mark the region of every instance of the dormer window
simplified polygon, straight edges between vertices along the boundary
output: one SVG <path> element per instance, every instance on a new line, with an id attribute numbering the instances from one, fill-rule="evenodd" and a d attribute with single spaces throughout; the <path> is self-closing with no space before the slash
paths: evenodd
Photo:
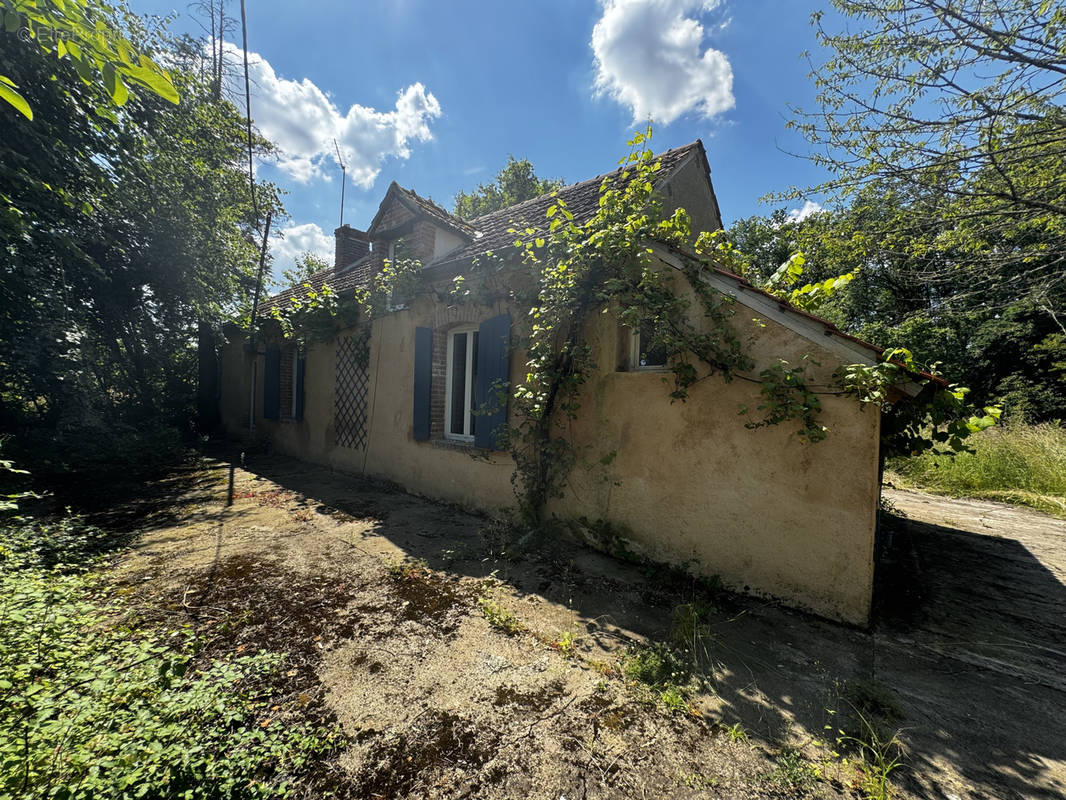
<path id="1" fill-rule="evenodd" d="M 411 258 L 410 249 L 403 236 L 388 242 L 388 248 L 387 259 L 390 265 L 395 266 L 396 262 Z M 406 293 L 395 288 L 389 294 L 387 301 L 387 311 L 401 311 L 407 308 L 412 298 Z"/>
<path id="2" fill-rule="evenodd" d="M 406 238 L 402 236 L 388 242 L 387 258 L 390 263 L 394 263 L 399 260 L 404 260 L 412 257 L 411 250 Z"/>

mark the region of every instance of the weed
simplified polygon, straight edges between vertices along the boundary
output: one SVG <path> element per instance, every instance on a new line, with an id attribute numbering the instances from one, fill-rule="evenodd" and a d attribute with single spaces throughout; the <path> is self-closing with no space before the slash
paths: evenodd
<path id="1" fill-rule="evenodd" d="M 670 636 L 671 643 L 688 656 L 692 669 L 698 672 L 708 668 L 712 662 L 712 637 L 709 624 L 709 617 L 715 612 L 715 608 L 702 600 L 698 599 L 692 602 L 681 604 L 674 608 Z"/>
<path id="2" fill-rule="evenodd" d="M 694 789 L 710 789 L 719 786 L 719 779 L 714 777 L 709 778 L 699 773 L 686 774 L 681 775 L 678 780 L 679 785 Z"/>
<path id="3" fill-rule="evenodd" d="M 892 790 L 889 776 L 903 765 L 904 749 L 897 730 L 888 735 L 879 726 L 855 708 L 855 712 L 861 724 L 861 734 L 852 735 L 838 729 L 837 744 L 839 749 L 854 751 L 858 756 L 859 762 L 856 766 L 860 776 L 858 787 L 866 800 L 888 800 Z"/>
<path id="4" fill-rule="evenodd" d="M 819 768 L 809 762 L 797 748 L 787 747 L 781 751 L 774 769 L 769 776 L 770 781 L 782 787 L 794 790 L 801 790 L 812 786 L 820 777 L 821 773 Z"/>
<path id="5" fill-rule="evenodd" d="M 738 721 L 726 729 L 726 732 L 731 742 L 749 742 L 749 736 Z"/>
<path id="6" fill-rule="evenodd" d="M 513 635 L 525 630 L 525 627 L 512 612 L 505 608 L 499 603 L 488 598 L 483 597 L 478 600 L 483 615 L 490 625 L 504 632 L 509 635 Z"/>
<path id="7" fill-rule="evenodd" d="M 589 666 L 596 672 L 606 678 L 617 678 L 622 676 L 618 666 L 609 662 L 601 660 L 592 660 L 587 662 Z M 600 681 L 597 686 L 601 684 L 606 688 L 607 684 L 606 681 Z"/>
<path id="8" fill-rule="evenodd" d="M 430 571 L 427 563 L 423 558 L 416 561 L 407 560 L 389 563 L 388 568 L 389 575 L 396 580 L 415 580 L 423 577 Z"/>
<path id="9" fill-rule="evenodd" d="M 688 703 L 686 686 L 689 676 L 689 671 L 674 651 L 665 645 L 658 644 L 651 646 L 634 649 L 623 660 L 621 670 L 624 677 L 649 691 L 654 699 L 672 712 L 694 713 Z"/>
<path id="10" fill-rule="evenodd" d="M 690 713 L 690 708 L 683 690 L 679 687 L 675 685 L 668 685 L 659 695 L 659 700 L 667 709 L 674 713 Z"/>
<path id="11" fill-rule="evenodd" d="M 632 650 L 623 662 L 622 673 L 627 679 L 655 687 L 665 686 L 687 676 L 687 670 L 672 649 L 664 645 L 659 644 Z"/>
<path id="12" fill-rule="evenodd" d="M 906 518 L 907 514 L 903 511 L 889 498 L 886 495 L 882 494 L 879 501 L 879 512 L 883 515 L 888 515 L 902 518 Z"/>
<path id="13" fill-rule="evenodd" d="M 559 634 L 550 644 L 550 646 L 568 658 L 573 657 L 576 653 L 576 647 L 578 640 L 578 636 L 571 631 L 566 631 Z"/>
<path id="14" fill-rule="evenodd" d="M 262 651 L 253 655 L 207 658 L 210 645 L 187 627 L 169 631 L 151 627 L 134 615 L 123 594 L 89 568 L 98 562 L 93 550 L 107 538 L 73 518 L 54 524 L 41 521 L 0 526 L 0 595 L 0 698 L 0 797 L 63 797 L 75 800 L 138 795 L 155 798 L 266 797 L 287 795 L 294 780 L 305 778 L 315 761 L 328 756 L 343 744 L 343 734 L 328 718 L 302 720 L 290 703 L 271 704 L 299 656 Z"/>

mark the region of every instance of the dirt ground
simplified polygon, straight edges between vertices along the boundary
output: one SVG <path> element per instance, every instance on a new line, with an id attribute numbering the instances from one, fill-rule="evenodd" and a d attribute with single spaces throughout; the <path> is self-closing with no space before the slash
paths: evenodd
<path id="1" fill-rule="evenodd" d="M 1063 798 L 1066 790 L 1066 522 L 1009 506 L 885 490 L 897 512 L 883 526 L 876 623 L 866 632 L 786 609 L 774 602 L 733 596 L 669 570 L 616 560 L 567 539 L 517 542 L 506 526 L 381 484 L 280 457 L 250 456 L 242 469 L 226 454 L 153 487 L 153 495 L 113 516 L 141 534 L 117 576 L 135 586 L 144 609 L 179 610 L 203 630 L 229 630 L 215 639 L 243 653 L 262 648 L 291 653 L 288 691 L 301 707 L 341 724 L 348 740 L 343 752 L 315 776 L 317 790 L 353 798 L 643 798 L 858 797 L 863 772 L 834 754 L 836 729 L 854 724 L 858 708 L 883 735 L 899 728 L 905 763 L 891 775 L 898 795 L 925 798 Z M 628 657 L 672 637 L 675 645 L 691 643 L 687 707 L 668 709 L 654 692 L 621 674 Z M 231 480 L 234 503 L 225 504 Z"/>

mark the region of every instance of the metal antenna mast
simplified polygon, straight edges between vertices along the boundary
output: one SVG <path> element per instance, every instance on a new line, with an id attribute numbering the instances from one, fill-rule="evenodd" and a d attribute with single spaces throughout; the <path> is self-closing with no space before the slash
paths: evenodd
<path id="1" fill-rule="evenodd" d="M 346 166 L 341 155 L 336 139 L 333 139 L 337 161 L 342 170 L 342 188 L 340 214 L 340 226 L 343 226 L 344 202 L 346 178 Z"/>

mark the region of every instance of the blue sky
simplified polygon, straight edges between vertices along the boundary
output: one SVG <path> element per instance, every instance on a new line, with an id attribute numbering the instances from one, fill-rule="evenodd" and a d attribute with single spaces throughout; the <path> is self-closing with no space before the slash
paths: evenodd
<path id="1" fill-rule="evenodd" d="M 625 151 L 625 140 L 650 116 L 655 119 L 654 149 L 661 150 L 703 138 L 725 223 L 773 208 L 757 201 L 767 192 L 816 183 L 823 177 L 814 165 L 787 152 L 807 152 L 805 141 L 785 126 L 789 104 L 814 107 L 804 50 L 818 52 L 808 20 L 812 7 L 790 0 L 546 0 L 536 3 L 415 0 L 315 1 L 296 8 L 290 3 L 261 0 L 248 3 L 249 49 L 254 53 L 252 114 L 262 131 L 282 147 L 278 160 L 260 166 L 261 174 L 287 190 L 286 238 L 274 246 L 276 275 L 303 249 L 331 256 L 333 231 L 339 221 L 340 173 L 331 154 L 336 137 L 349 164 L 344 220 L 365 229 L 392 179 L 450 208 L 456 192 L 490 180 L 511 154 L 531 159 L 539 175 L 576 182 L 610 170 Z M 159 0 L 140 0 L 133 9 L 147 13 L 177 13 L 173 29 L 200 34 L 200 23 L 185 6 Z M 239 3 L 229 0 L 227 11 L 238 17 Z M 225 39 L 239 47 L 239 29 Z"/>

